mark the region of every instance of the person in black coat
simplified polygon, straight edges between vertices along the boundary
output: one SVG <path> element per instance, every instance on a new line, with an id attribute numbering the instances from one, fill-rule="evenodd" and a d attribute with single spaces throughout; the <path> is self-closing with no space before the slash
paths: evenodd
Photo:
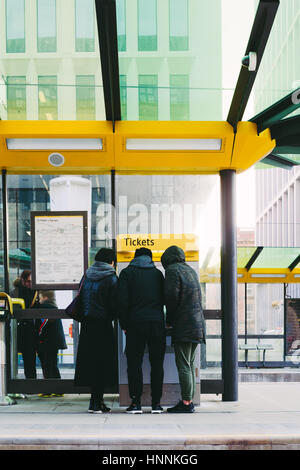
<path id="1" fill-rule="evenodd" d="M 166 410 L 171 413 L 184 412 L 194 412 L 194 407 L 192 401 L 195 390 L 195 371 L 194 362 L 197 345 L 200 343 L 205 343 L 205 329 L 201 298 L 201 291 L 199 281 L 195 270 L 185 263 L 185 254 L 183 250 L 176 246 L 171 246 L 166 250 L 162 256 L 161 261 L 165 271 L 165 278 L 164 291 L 167 314 L 166 318 L 167 326 L 172 327 L 172 342 L 174 346 L 176 362 L 181 390 L 182 400 L 175 406 Z"/>
<path id="2" fill-rule="evenodd" d="M 35 322 L 33 319 L 27 319 L 25 320 L 18 320 L 17 325 L 17 349 L 22 355 L 24 366 L 24 374 L 27 379 L 36 379 L 36 362 L 37 340 Z M 26 309 L 39 307 L 39 302 L 38 291 L 32 290 L 31 287 L 31 270 L 25 270 L 21 273 L 20 277 L 15 280 L 13 284 L 14 288 L 11 294 L 11 298 L 22 298 L 24 301 Z"/>
<path id="3" fill-rule="evenodd" d="M 164 305 L 163 290 L 164 276 L 155 266 L 152 260 L 152 251 L 144 247 L 136 250 L 134 259 L 130 262 L 129 266 L 122 270 L 119 277 L 118 292 L 118 315 L 121 327 L 126 333 L 126 350 L 129 393 L 133 403 L 126 409 L 127 413 L 142 413 L 141 402 L 143 387 L 142 362 L 146 343 L 148 346 L 151 369 L 151 379 L 152 413 L 159 413 L 163 411 L 160 405 L 163 383 L 164 371 L 163 366 L 166 344 L 166 340 L 163 307 Z"/>
<path id="4" fill-rule="evenodd" d="M 86 271 L 80 293 L 80 299 L 84 318 L 81 323 L 75 373 L 75 385 L 82 386 L 89 386 L 91 389 L 91 397 L 88 411 L 95 413 L 106 413 L 111 411 L 103 402 L 104 387 L 115 384 L 115 371 L 116 357 L 114 333 L 112 323 L 116 316 L 116 296 L 117 278 L 115 270 L 116 258 L 115 252 L 111 249 L 103 248 L 98 251 L 95 257 L 95 263 Z"/>
<path id="5" fill-rule="evenodd" d="M 57 363 L 57 358 L 58 350 L 63 350 L 67 348 L 62 322 L 60 319 L 43 318 L 36 320 L 37 338 L 37 351 L 41 364 L 44 378 L 47 379 L 52 378 L 59 379 L 61 378 Z M 47 309 L 57 309 L 57 306 L 55 302 L 55 293 L 52 291 L 40 291 L 39 295 L 40 299 L 40 308 Z M 52 394 L 52 396 L 63 396 L 59 394 Z M 40 394 L 44 397 L 50 394 Z"/>

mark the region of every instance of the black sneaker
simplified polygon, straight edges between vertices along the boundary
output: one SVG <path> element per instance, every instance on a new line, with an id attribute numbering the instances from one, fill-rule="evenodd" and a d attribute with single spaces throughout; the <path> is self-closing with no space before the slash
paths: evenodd
<path id="1" fill-rule="evenodd" d="M 92 412 L 98 414 L 103 413 L 107 413 L 111 412 L 111 409 L 104 404 L 104 402 L 95 401 L 94 403 L 93 410 Z"/>
<path id="2" fill-rule="evenodd" d="M 126 413 L 133 414 L 142 414 L 143 412 L 140 403 L 135 404 L 135 403 L 131 402 L 133 403 L 126 409 Z"/>
<path id="3" fill-rule="evenodd" d="M 193 413 L 194 411 L 194 406 L 191 402 L 189 405 L 186 405 L 182 402 L 184 401 L 179 401 L 179 403 L 173 407 L 167 409 L 167 412 L 172 413 Z"/>
<path id="4" fill-rule="evenodd" d="M 93 413 L 94 411 L 94 398 L 91 398 L 90 401 L 88 411 L 89 413 Z"/>
<path id="5" fill-rule="evenodd" d="M 164 412 L 164 410 L 161 406 L 160 404 L 155 404 L 157 405 L 152 405 L 152 408 L 151 413 L 155 414 L 159 414 Z"/>

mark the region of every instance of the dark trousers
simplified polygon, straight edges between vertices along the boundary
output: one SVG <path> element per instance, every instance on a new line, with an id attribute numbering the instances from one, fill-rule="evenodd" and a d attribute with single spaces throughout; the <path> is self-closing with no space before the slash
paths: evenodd
<path id="1" fill-rule="evenodd" d="M 158 323 L 141 323 L 129 328 L 126 332 L 126 347 L 127 367 L 129 390 L 129 394 L 132 400 L 140 402 L 143 391 L 143 378 L 142 365 L 144 353 L 146 345 L 148 346 L 149 355 L 149 359 L 151 367 L 151 386 L 152 404 L 156 404 L 160 403 L 162 392 L 164 373 L 163 364 L 166 345 L 166 338 L 164 326 Z"/>
<path id="2" fill-rule="evenodd" d="M 29 348 L 22 350 L 22 355 L 24 366 L 24 374 L 26 379 L 36 379 L 36 353 L 35 349 L 32 349 Z"/>
<path id="3" fill-rule="evenodd" d="M 59 379 L 61 378 L 59 370 L 57 364 L 57 354 L 58 352 L 59 351 L 56 350 L 52 351 L 38 352 L 38 356 L 40 360 L 42 368 L 44 378 L 55 378 Z"/>

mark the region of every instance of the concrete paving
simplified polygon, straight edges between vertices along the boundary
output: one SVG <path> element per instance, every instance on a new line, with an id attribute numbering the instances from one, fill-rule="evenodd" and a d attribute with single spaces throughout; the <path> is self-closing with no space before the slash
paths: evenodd
<path id="1" fill-rule="evenodd" d="M 25 449 L 94 449 L 98 450 L 171 449 L 176 450 L 189 449 L 193 450 L 230 449 L 289 449 L 300 450 L 300 383 L 239 383 L 239 402 L 222 402 L 220 396 L 212 395 L 204 395 L 200 405 L 194 414 L 184 415 L 171 415 L 167 413 L 152 415 L 146 406 L 142 415 L 129 415 L 119 405 L 117 395 L 106 397 L 106 403 L 112 405 L 112 412 L 108 414 L 87 414 L 89 395 L 67 395 L 61 398 L 41 398 L 37 396 L 30 396 L 26 399 L 18 399 L 16 405 L 0 406 L 0 450 Z"/>

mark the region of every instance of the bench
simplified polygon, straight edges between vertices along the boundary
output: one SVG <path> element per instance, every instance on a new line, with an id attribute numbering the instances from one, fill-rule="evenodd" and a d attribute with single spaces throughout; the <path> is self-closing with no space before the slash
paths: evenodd
<path id="1" fill-rule="evenodd" d="M 265 344 L 260 343 L 256 344 L 243 344 L 239 345 L 239 350 L 241 350 L 245 351 L 245 364 L 248 369 L 248 351 L 251 350 L 257 350 L 260 354 L 261 349 L 263 351 L 263 355 L 262 366 L 265 367 L 265 359 L 266 351 L 268 350 L 272 350 L 275 348 L 270 344 Z"/>

